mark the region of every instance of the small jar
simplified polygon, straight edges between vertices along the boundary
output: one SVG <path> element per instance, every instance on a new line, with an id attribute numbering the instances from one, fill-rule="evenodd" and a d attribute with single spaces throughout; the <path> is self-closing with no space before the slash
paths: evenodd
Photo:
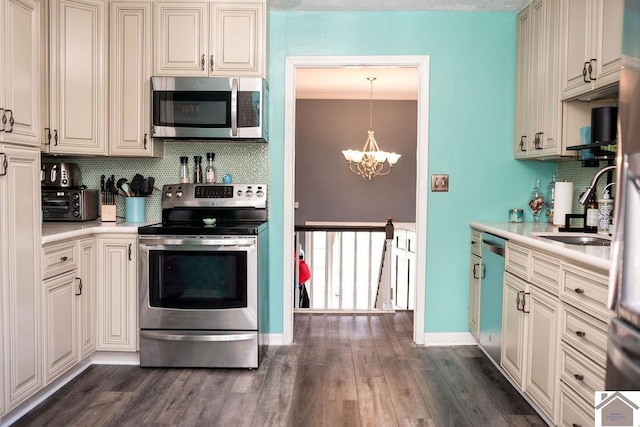
<path id="1" fill-rule="evenodd" d="M 200 184 L 204 182 L 204 179 L 202 167 L 202 156 L 194 156 L 194 177 L 193 182 L 196 183 Z"/>
<path id="2" fill-rule="evenodd" d="M 512 223 L 522 223 L 524 220 L 524 213 L 523 209 L 515 208 L 513 208 L 509 210 L 509 222 Z"/>

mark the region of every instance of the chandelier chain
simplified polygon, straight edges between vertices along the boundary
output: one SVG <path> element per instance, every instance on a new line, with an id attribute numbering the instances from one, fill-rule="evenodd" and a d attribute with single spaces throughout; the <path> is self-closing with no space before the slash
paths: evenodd
<path id="1" fill-rule="evenodd" d="M 373 83 L 376 79 L 376 77 L 367 77 L 367 78 L 370 82 L 370 126 L 369 130 L 373 130 L 373 97 L 372 93 L 373 89 Z"/>

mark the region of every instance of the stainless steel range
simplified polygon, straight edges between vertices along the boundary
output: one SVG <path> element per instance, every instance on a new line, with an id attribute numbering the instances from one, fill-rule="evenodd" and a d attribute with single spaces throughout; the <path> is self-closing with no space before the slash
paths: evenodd
<path id="1" fill-rule="evenodd" d="M 259 363 L 258 327 L 259 323 L 258 296 L 261 277 L 259 253 L 266 251 L 267 206 L 267 186 L 256 184 L 177 184 L 164 186 L 162 192 L 162 224 L 139 227 L 140 355 L 142 367 L 212 367 L 257 368 Z"/>

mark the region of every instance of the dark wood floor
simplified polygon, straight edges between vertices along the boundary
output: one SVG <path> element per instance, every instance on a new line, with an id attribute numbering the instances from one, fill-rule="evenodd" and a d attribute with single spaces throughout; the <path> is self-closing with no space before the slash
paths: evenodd
<path id="1" fill-rule="evenodd" d="M 126 366 L 92 366 L 17 423 L 21 426 L 100 426 L 178 425 L 183 426 L 263 426 L 267 425 L 308 426 L 392 426 L 396 425 L 461 426 L 515 426 L 546 425 L 476 347 L 417 347 L 412 344 L 412 315 L 406 311 L 394 314 L 354 315 L 295 314 L 294 345 L 268 347 L 260 368 L 254 371 L 211 369 L 155 369 Z"/>

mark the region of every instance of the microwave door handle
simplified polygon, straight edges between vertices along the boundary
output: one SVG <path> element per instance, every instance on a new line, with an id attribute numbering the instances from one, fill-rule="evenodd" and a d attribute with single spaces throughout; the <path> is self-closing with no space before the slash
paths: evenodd
<path id="1" fill-rule="evenodd" d="M 231 135 L 234 137 L 238 137 L 238 125 L 237 121 L 238 107 L 238 79 L 232 79 L 231 107 L 231 131 L 232 131 Z"/>

